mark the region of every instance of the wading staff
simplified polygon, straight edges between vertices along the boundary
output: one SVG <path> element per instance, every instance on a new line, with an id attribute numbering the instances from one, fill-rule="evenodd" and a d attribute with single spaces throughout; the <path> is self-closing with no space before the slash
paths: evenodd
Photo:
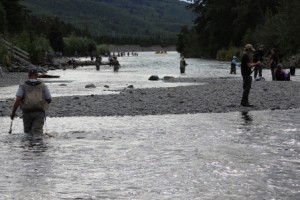
<path id="1" fill-rule="evenodd" d="M 12 132 L 13 118 L 11 121 L 10 128 L 8 133 L 11 134 Z"/>
<path id="2" fill-rule="evenodd" d="M 47 131 L 48 133 L 47 129 L 46 116 L 46 111 L 44 114 L 44 121 L 45 131 L 45 135 L 49 135 L 48 134 Z"/>
<path id="3" fill-rule="evenodd" d="M 54 136 L 48 133 L 46 119 L 46 111 L 44 114 L 44 121 L 45 131 L 45 135 L 47 135 L 49 137 L 54 137 Z"/>

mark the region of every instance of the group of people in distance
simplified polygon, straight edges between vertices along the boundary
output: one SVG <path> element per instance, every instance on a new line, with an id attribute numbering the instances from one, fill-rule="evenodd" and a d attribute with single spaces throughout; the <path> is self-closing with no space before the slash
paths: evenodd
<path id="1" fill-rule="evenodd" d="M 113 66 L 113 70 L 114 72 L 118 72 L 118 71 L 121 66 L 117 58 L 117 56 L 109 56 L 109 65 L 112 66 Z M 100 66 L 102 61 L 102 57 L 100 55 L 96 55 L 95 63 L 96 65 L 96 70 L 98 71 L 100 70 Z"/>
<path id="2" fill-rule="evenodd" d="M 287 72 L 287 71 L 283 69 L 283 65 L 279 63 L 279 57 L 276 48 L 271 48 L 270 53 L 269 60 L 267 65 L 271 70 L 272 80 L 281 81 L 289 81 L 290 79 L 290 75 L 295 75 L 295 70 L 297 66 L 297 62 L 295 56 L 292 57 L 290 61 L 290 72 Z M 254 79 L 257 80 L 261 80 L 263 79 L 262 74 L 262 70 L 264 66 L 263 62 L 264 60 L 264 46 L 260 45 L 257 51 L 253 48 L 250 56 L 250 60 L 255 63 L 259 61 L 262 63 L 260 65 L 255 67 L 252 72 L 254 72 Z M 230 74 L 236 74 L 236 68 L 238 65 L 237 57 L 233 56 L 231 63 Z"/>
<path id="3" fill-rule="evenodd" d="M 263 58 L 264 54 L 263 52 L 263 48 L 262 44 L 256 52 L 255 50 L 251 44 L 246 44 L 248 45 L 245 45 L 244 51 L 241 62 L 241 72 L 243 79 L 243 93 L 241 103 L 242 106 L 251 107 L 253 106 L 249 103 L 249 100 L 248 98 L 251 87 L 252 79 L 251 73 L 254 71 L 254 76 L 255 80 L 258 80 L 262 77 Z M 271 48 L 271 53 L 269 59 L 268 66 L 271 70 L 272 80 L 275 81 L 289 81 L 290 79 L 290 73 L 285 71 L 283 68 L 282 64 L 279 63 L 279 58 L 277 50 L 275 48 Z M 293 56 L 292 59 L 297 60 Z M 295 71 L 293 71 L 293 75 L 295 75 Z M 294 69 L 297 66 L 293 66 Z M 257 79 L 257 75 L 260 77 Z M 295 65 L 297 64 L 295 60 Z M 252 68 L 254 68 L 254 69 L 252 72 Z"/>

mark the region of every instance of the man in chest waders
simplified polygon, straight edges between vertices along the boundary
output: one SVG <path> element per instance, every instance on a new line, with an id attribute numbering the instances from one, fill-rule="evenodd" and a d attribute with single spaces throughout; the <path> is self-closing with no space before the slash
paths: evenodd
<path id="1" fill-rule="evenodd" d="M 38 73 L 36 69 L 30 69 L 28 75 L 29 79 L 22 85 L 20 85 L 16 95 L 16 98 L 11 115 L 12 121 L 19 106 L 22 111 L 23 119 L 24 132 L 29 134 L 36 135 L 41 135 L 43 132 L 43 128 L 45 120 L 45 111 L 48 107 L 51 100 L 51 96 L 49 91 L 47 87 L 44 83 L 37 79 L 38 77 Z"/>

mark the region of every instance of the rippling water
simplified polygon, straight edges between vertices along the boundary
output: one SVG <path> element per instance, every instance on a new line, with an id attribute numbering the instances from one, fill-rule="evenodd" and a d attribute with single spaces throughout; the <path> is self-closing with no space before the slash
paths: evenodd
<path id="1" fill-rule="evenodd" d="M 6 117 L 0 117 L 1 136 L 0 141 L 1 162 L 0 169 L 0 199 L 131 199 L 144 199 L 148 200 L 159 199 L 178 199 L 182 200 L 193 199 L 299 199 L 300 193 L 300 109 L 284 111 L 263 111 L 208 114 L 119 117 L 82 117 L 48 118 L 44 129 L 51 137 L 46 135 L 40 140 L 32 140 L 22 132 L 22 122 L 20 118 L 14 120 L 12 134 L 8 134 L 11 121 Z M 228 63 L 194 59 L 186 59 L 189 64 L 186 75 L 179 75 L 179 54 L 171 53 L 165 56 L 156 56 L 151 53 L 140 53 L 140 57 L 129 57 L 119 58 L 123 67 L 119 73 L 113 73 L 111 68 L 106 67 L 97 72 L 93 66 L 64 71 L 54 71 L 50 73 L 62 75 L 58 80 L 47 80 L 51 91 L 56 96 L 75 94 L 85 95 L 91 93 L 105 94 L 113 92 L 101 88 L 105 85 L 109 85 L 111 90 L 132 84 L 136 87 L 164 87 L 177 86 L 162 81 L 156 82 L 146 81 L 150 75 L 196 77 L 217 77 L 230 76 Z M 6 98 L 15 95 L 16 86 L 1 89 L 1 96 Z M 87 90 L 83 86 L 89 83 L 96 83 L 97 89 Z M 63 83 L 68 84 L 66 88 L 59 85 Z M 270 78 L 266 71 L 266 79 Z"/>
<path id="2" fill-rule="evenodd" d="M 21 119 L 15 119 L 13 126 L 13 134 L 9 135 L 8 131 L 10 122 L 8 118 L 0 118 L 0 128 L 2 129 L 0 150 L 1 154 L 0 199 L 179 199 L 299 199 L 300 173 L 300 120 L 299 109 L 288 111 L 270 111 L 242 113 L 177 115 L 121 117 L 92 117 L 48 118 L 46 132 L 55 137 L 44 136 L 43 141 L 29 141 L 21 132 Z"/>

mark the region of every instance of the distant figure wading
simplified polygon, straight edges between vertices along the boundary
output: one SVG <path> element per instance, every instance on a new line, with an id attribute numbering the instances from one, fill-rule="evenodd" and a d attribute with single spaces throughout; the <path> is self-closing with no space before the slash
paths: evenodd
<path id="1" fill-rule="evenodd" d="M 237 57 L 235 56 L 233 56 L 233 58 L 231 62 L 231 67 L 230 74 L 236 74 L 236 66 L 238 65 L 237 61 Z"/>
<path id="2" fill-rule="evenodd" d="M 118 71 L 121 66 L 119 63 L 119 61 L 118 61 L 116 56 L 114 56 L 112 62 L 113 62 L 113 66 L 114 72 L 118 72 Z"/>
<path id="3" fill-rule="evenodd" d="M 96 59 L 95 62 L 96 66 L 96 70 L 99 71 L 100 70 L 100 66 L 102 61 L 102 57 L 98 55 L 96 55 Z"/>
<path id="4" fill-rule="evenodd" d="M 185 60 L 183 56 L 180 61 L 180 73 L 185 73 L 185 69 L 187 65 L 186 61 Z"/>

